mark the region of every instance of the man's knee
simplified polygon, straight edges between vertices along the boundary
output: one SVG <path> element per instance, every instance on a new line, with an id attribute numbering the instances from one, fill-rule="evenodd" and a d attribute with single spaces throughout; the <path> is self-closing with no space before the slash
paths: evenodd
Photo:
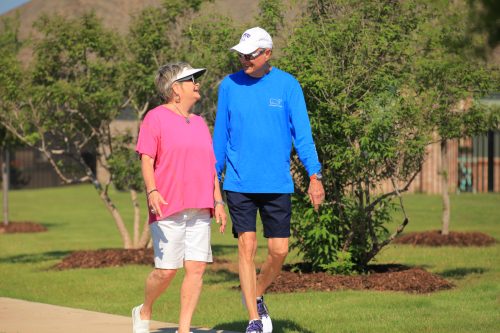
<path id="1" fill-rule="evenodd" d="M 271 257 L 278 259 L 283 259 L 287 256 L 289 251 L 288 246 L 288 239 L 270 239 L 268 245 L 268 252 Z"/>
<path id="2" fill-rule="evenodd" d="M 280 247 L 278 248 L 270 248 L 269 251 L 269 255 L 277 259 L 285 259 L 289 252 L 288 249 L 288 247 Z"/>
<path id="3" fill-rule="evenodd" d="M 255 255 L 256 250 L 257 246 L 257 240 L 255 234 L 256 233 L 242 233 L 241 235 L 240 233 L 238 240 L 239 256 L 248 259 L 252 259 Z"/>

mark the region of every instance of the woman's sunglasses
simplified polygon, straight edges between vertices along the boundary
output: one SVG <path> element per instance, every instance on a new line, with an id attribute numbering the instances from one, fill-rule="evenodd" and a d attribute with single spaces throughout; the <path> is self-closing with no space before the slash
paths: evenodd
<path id="1" fill-rule="evenodd" d="M 191 81 L 194 84 L 196 84 L 195 77 L 193 75 L 189 75 L 191 76 L 188 76 L 184 78 L 178 80 L 175 82 L 187 82 Z"/>

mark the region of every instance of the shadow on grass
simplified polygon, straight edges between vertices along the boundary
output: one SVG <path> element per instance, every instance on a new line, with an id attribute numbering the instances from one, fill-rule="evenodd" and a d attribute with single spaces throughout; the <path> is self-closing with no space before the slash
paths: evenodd
<path id="1" fill-rule="evenodd" d="M 60 223 L 46 222 L 41 222 L 38 224 L 40 224 L 44 226 L 48 229 L 54 229 L 60 227 L 61 225 Z"/>
<path id="2" fill-rule="evenodd" d="M 151 330 L 151 333 L 175 333 L 177 332 L 177 328 L 159 328 L 155 330 Z M 205 329 L 191 329 L 191 332 L 194 333 L 205 333 L 208 331 Z M 223 332 L 225 332 L 224 330 Z"/>
<path id="3" fill-rule="evenodd" d="M 70 251 L 53 251 L 49 252 L 34 254 L 24 254 L 10 257 L 0 258 L 0 263 L 39 263 L 45 261 L 60 259 L 72 252 Z"/>
<path id="4" fill-rule="evenodd" d="M 212 252 L 215 257 L 220 257 L 226 255 L 233 255 L 237 256 L 238 250 L 237 241 L 238 240 L 234 239 L 234 245 L 222 245 L 212 244 Z M 261 242 L 258 246 L 259 251 L 263 250 L 267 250 L 267 243 L 263 242 Z"/>
<path id="5" fill-rule="evenodd" d="M 461 279 L 471 274 L 482 274 L 488 271 L 487 269 L 479 267 L 472 267 L 468 268 L 458 268 L 454 269 L 446 270 L 438 274 L 441 276 L 446 278 L 450 278 Z"/>
<path id="6" fill-rule="evenodd" d="M 239 282 L 239 275 L 236 273 L 226 269 L 219 269 L 215 271 L 206 270 L 208 271 L 205 274 L 204 283 L 209 285 L 213 284 L 224 283 L 222 282 L 234 281 Z"/>
<path id="7" fill-rule="evenodd" d="M 308 333 L 315 333 L 290 320 L 282 320 L 276 319 L 272 321 L 273 323 L 273 333 L 293 332 Z M 218 330 L 228 330 L 238 332 L 243 332 L 247 325 L 248 321 L 237 321 L 233 322 L 227 323 L 222 323 L 217 325 L 212 328 Z"/>
<path id="8" fill-rule="evenodd" d="M 237 245 L 235 240 L 235 245 L 222 245 L 212 244 L 212 250 L 213 256 L 218 257 L 219 257 L 230 254 L 237 254 L 238 250 Z"/>

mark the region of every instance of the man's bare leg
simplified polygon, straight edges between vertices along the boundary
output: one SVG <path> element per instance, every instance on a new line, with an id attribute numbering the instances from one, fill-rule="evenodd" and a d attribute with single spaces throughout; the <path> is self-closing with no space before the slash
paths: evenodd
<path id="1" fill-rule="evenodd" d="M 256 273 L 254 260 L 257 248 L 256 232 L 242 232 L 238 236 L 239 273 L 240 283 L 243 296 L 246 302 L 249 318 L 250 320 L 259 319 L 256 303 Z"/>
<path id="2" fill-rule="evenodd" d="M 266 290 L 281 272 L 282 266 L 286 257 L 288 253 L 289 238 L 268 238 L 268 255 L 266 260 L 263 265 L 257 278 L 256 291 L 256 296 L 262 296 Z M 255 305 L 255 300 L 253 302 Z M 248 299 L 247 302 L 248 305 Z"/>

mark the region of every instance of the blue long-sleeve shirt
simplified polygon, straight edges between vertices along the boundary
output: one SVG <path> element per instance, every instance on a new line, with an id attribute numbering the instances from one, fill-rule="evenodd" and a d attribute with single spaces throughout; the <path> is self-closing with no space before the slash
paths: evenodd
<path id="1" fill-rule="evenodd" d="M 217 172 L 220 179 L 225 166 L 224 190 L 246 193 L 294 193 L 294 188 L 290 170 L 290 159 L 292 142 L 301 161 L 310 175 L 317 173 L 321 168 L 312 136 L 303 93 L 299 83 L 292 75 L 273 67 L 269 73 L 261 78 L 254 78 L 240 71 L 224 78 L 219 89 L 218 104 L 213 139 Z"/>

